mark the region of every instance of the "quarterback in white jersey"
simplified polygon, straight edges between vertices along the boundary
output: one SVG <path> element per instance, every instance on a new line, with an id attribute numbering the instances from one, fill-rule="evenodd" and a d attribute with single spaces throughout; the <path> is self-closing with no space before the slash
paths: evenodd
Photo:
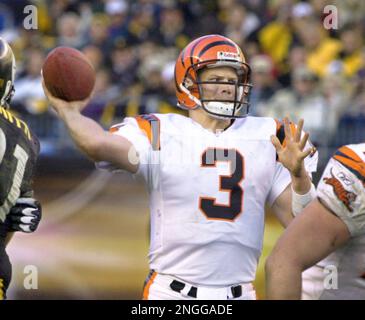
<path id="1" fill-rule="evenodd" d="M 149 260 L 151 272 L 145 284 L 143 299 L 255 299 L 255 292 L 251 283 L 254 279 L 262 247 L 264 226 L 264 207 L 267 202 L 285 226 L 292 220 L 292 193 L 298 199 L 311 193 L 312 187 L 310 176 L 316 169 L 317 155 L 307 142 L 308 134 L 302 134 L 303 121 L 299 122 L 297 129 L 286 118 L 283 125 L 273 119 L 248 117 L 248 100 L 250 88 L 250 69 L 239 47 L 230 39 L 217 35 L 209 35 L 192 41 L 181 53 L 175 65 L 175 77 L 178 105 L 189 110 L 189 117 L 172 114 L 151 114 L 127 118 L 120 124 L 113 126 L 109 133 L 105 132 L 93 121 L 78 114 L 85 102 L 67 103 L 54 97 L 45 89 L 46 94 L 65 123 L 77 145 L 96 162 L 99 167 L 110 170 L 125 170 L 143 177 L 149 189 L 151 220 L 151 237 Z"/>
<path id="2" fill-rule="evenodd" d="M 270 140 L 270 135 L 276 135 L 277 129 L 276 122 L 270 118 L 249 117 L 238 119 L 227 129 L 219 133 L 214 133 L 204 128 L 189 118 L 176 114 L 158 114 L 128 118 L 123 123 L 112 128 L 113 132 L 132 141 L 140 157 L 140 166 L 137 174 L 141 174 L 149 186 L 150 196 L 151 228 L 150 267 L 158 273 L 173 275 L 190 283 L 209 286 L 213 283 L 218 286 L 227 286 L 231 284 L 252 282 L 255 277 L 257 263 L 261 253 L 264 228 L 264 206 L 267 201 L 270 207 L 291 182 L 289 172 L 276 160 L 276 152 Z M 148 126 L 150 122 L 159 130 L 158 141 L 150 143 L 142 128 Z M 315 171 L 317 157 L 309 157 L 304 161 L 308 171 Z M 154 151 L 152 145 L 158 145 L 159 149 Z"/>
<path id="3" fill-rule="evenodd" d="M 277 299 L 300 298 L 300 273 L 305 269 L 313 265 L 302 274 L 302 299 L 365 299 L 365 143 L 345 146 L 338 149 L 330 160 L 317 187 L 317 194 L 318 200 L 307 206 L 289 227 L 277 245 L 268 261 L 268 289 L 269 297 Z"/>

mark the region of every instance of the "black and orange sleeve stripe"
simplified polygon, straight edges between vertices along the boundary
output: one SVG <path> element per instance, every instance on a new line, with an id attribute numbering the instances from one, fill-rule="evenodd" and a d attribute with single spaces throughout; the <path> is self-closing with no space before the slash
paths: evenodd
<path id="1" fill-rule="evenodd" d="M 343 146 L 337 150 L 333 156 L 333 158 L 339 162 L 354 174 L 364 183 L 365 183 L 365 164 L 363 160 L 350 148 L 346 146 Z"/>
<path id="2" fill-rule="evenodd" d="M 140 115 L 135 117 L 135 118 L 140 129 L 145 132 L 146 135 L 152 146 L 153 151 L 154 150 L 160 150 L 161 146 L 160 145 L 160 121 L 156 116 L 152 115 Z"/>

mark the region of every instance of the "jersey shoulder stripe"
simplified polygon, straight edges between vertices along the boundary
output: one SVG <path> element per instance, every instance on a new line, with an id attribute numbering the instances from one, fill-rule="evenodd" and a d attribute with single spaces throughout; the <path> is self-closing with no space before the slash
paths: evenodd
<path id="1" fill-rule="evenodd" d="M 155 115 L 151 114 L 143 114 L 135 117 L 138 125 L 142 131 L 144 131 L 148 138 L 153 150 L 160 150 L 161 146 L 160 145 L 160 121 Z"/>
<path id="2" fill-rule="evenodd" d="M 364 184 L 365 182 L 365 164 L 363 160 L 350 148 L 346 146 L 343 146 L 336 151 L 333 157 L 336 160 L 344 166 L 360 179 Z"/>
<path id="3" fill-rule="evenodd" d="M 160 119 L 156 116 L 152 114 L 147 115 L 143 114 L 136 116 L 127 118 L 121 123 L 114 125 L 109 128 L 109 133 L 115 133 L 119 131 L 119 129 L 125 126 L 130 126 L 131 124 L 143 132 L 147 137 L 149 142 L 152 146 L 153 150 L 160 150 Z M 133 118 L 136 122 L 136 125 L 134 121 L 130 122 Z"/>

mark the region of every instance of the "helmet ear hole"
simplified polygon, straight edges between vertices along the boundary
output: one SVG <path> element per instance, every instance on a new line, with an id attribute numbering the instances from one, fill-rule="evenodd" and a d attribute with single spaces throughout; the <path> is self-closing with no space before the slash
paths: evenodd
<path id="1" fill-rule="evenodd" d="M 188 89 L 194 86 L 194 82 L 193 81 L 190 77 L 186 77 L 184 80 L 184 84 L 183 82 L 184 87 Z"/>

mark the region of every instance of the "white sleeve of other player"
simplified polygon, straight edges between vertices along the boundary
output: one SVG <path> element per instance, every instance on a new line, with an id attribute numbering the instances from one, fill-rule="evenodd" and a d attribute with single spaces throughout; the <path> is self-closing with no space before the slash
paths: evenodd
<path id="1" fill-rule="evenodd" d="M 113 126 L 112 134 L 120 135 L 125 138 L 134 146 L 135 150 L 130 150 L 129 155 L 130 161 L 139 161 L 139 166 L 136 175 L 141 175 L 146 177 L 148 169 L 148 165 L 150 161 L 151 145 L 144 131 L 141 130 L 135 118 L 129 117 L 126 117 L 122 123 Z M 95 164 L 98 169 L 110 171 L 112 172 L 123 171 L 123 170 L 106 161 L 102 161 Z M 136 153 L 138 154 L 138 158 L 136 157 Z"/>
<path id="2" fill-rule="evenodd" d="M 291 182 L 290 172 L 279 162 L 276 163 L 276 168 L 271 190 L 268 196 L 267 201 L 271 207 L 279 195 L 284 191 Z M 312 173 L 317 170 L 318 158 L 318 150 L 313 155 L 307 156 L 304 161 L 305 168 L 310 177 L 312 178 Z M 305 150 L 308 148 L 313 148 L 312 144 L 308 141 L 306 145 Z"/>
<path id="3" fill-rule="evenodd" d="M 361 234 L 365 234 L 365 189 L 363 184 L 356 175 L 336 160 L 332 158 L 327 165 L 319 183 L 317 189 L 317 196 L 324 205 L 326 206 L 346 224 L 352 236 L 356 236 Z"/>

